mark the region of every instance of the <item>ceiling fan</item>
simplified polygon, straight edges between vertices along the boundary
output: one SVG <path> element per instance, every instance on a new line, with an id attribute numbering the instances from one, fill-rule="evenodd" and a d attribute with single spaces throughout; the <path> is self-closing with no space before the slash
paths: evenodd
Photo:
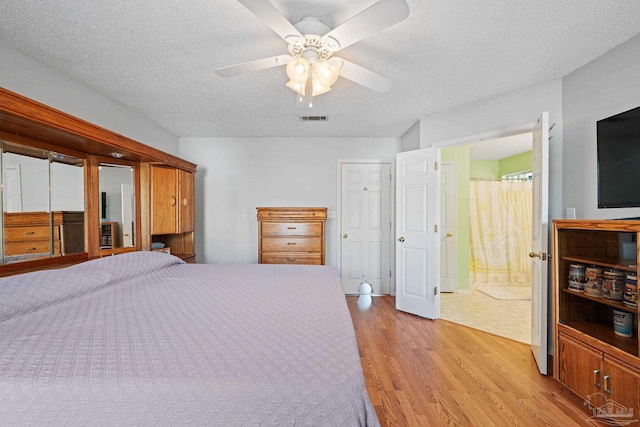
<path id="1" fill-rule="evenodd" d="M 333 55 L 340 50 L 352 44 L 405 19 L 410 12 L 406 0 L 381 0 L 371 6 L 338 27 L 331 29 L 314 17 L 306 17 L 296 24 L 292 24 L 267 0 L 237 0 L 259 18 L 276 33 L 288 43 L 288 54 L 279 55 L 220 68 L 215 72 L 223 78 L 285 65 L 287 74 L 290 80 L 286 86 L 296 92 L 297 106 L 312 108 L 312 97 L 329 91 L 339 76 L 381 93 L 388 91 L 392 84 L 391 80 L 351 62 Z"/>

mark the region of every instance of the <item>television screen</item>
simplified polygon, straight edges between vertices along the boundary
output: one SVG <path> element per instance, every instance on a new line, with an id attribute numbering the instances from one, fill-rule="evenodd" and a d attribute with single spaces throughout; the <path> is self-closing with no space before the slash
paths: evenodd
<path id="1" fill-rule="evenodd" d="M 597 122 L 598 199 L 598 208 L 640 207 L 640 107 L 615 115 Z"/>

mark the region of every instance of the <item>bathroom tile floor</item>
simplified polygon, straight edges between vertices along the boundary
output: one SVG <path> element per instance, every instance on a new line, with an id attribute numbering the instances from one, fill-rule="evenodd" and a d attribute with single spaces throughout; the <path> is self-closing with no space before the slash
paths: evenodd
<path id="1" fill-rule="evenodd" d="M 468 293 L 441 293 L 441 318 L 459 324 L 525 343 L 530 345 L 531 327 L 531 300 L 498 300 L 473 289 Z"/>

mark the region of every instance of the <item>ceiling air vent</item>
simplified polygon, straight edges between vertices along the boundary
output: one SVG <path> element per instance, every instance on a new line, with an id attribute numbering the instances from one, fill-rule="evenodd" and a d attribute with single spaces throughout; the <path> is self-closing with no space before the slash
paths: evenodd
<path id="1" fill-rule="evenodd" d="M 328 116 L 299 116 L 301 121 L 306 122 L 317 122 L 328 121 Z"/>

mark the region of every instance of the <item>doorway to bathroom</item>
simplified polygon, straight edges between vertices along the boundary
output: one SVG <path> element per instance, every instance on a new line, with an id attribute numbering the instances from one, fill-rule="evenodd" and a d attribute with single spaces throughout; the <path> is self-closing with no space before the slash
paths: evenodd
<path id="1" fill-rule="evenodd" d="M 456 239 L 456 254 L 447 256 L 446 266 L 442 265 L 441 269 L 455 275 L 455 285 L 441 294 L 441 318 L 526 343 L 531 343 L 531 263 L 528 254 L 531 248 L 532 224 L 532 132 L 523 133 L 441 149 L 441 162 L 453 165 L 456 186 L 447 188 L 441 187 L 442 199 L 455 202 L 455 233 L 447 232 L 442 239 Z"/>

